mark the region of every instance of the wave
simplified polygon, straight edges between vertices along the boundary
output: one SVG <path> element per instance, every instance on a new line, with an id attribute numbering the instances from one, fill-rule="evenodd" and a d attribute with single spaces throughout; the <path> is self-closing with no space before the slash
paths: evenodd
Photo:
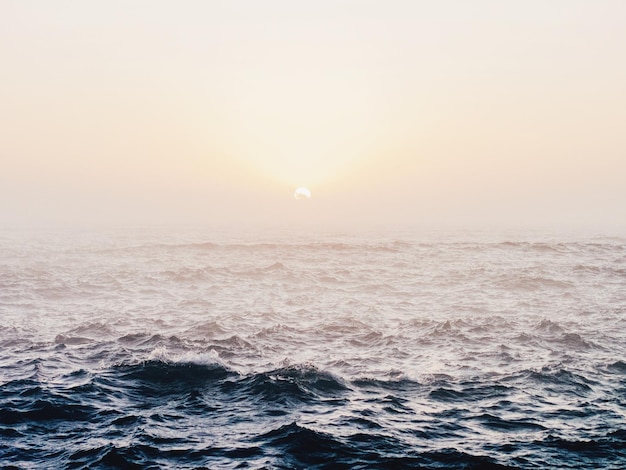
<path id="1" fill-rule="evenodd" d="M 484 413 L 471 419 L 478 421 L 482 426 L 497 431 L 512 432 L 545 431 L 546 427 L 532 420 L 524 419 L 505 419 L 488 413 Z"/>
<path id="2" fill-rule="evenodd" d="M 626 431 L 618 430 L 588 439 L 574 439 L 557 436 L 550 434 L 544 440 L 534 442 L 536 447 L 553 449 L 557 456 L 554 463 L 563 468 L 609 468 L 618 469 L 623 468 L 623 461 L 626 457 Z"/>
<path id="3" fill-rule="evenodd" d="M 0 423 L 5 424 L 28 423 L 57 420 L 70 421 L 88 421 L 93 415 L 95 410 L 91 407 L 77 404 L 66 403 L 57 401 L 41 400 L 31 402 L 26 406 L 17 408 L 13 407 L 3 407 L 0 411 Z"/>
<path id="4" fill-rule="evenodd" d="M 380 390 L 394 392 L 413 392 L 421 390 L 422 385 L 418 381 L 408 378 L 403 374 L 399 374 L 395 377 L 391 377 L 387 379 L 370 377 L 362 377 L 354 379 L 350 382 L 352 385 L 361 389 L 368 390 Z"/>
<path id="5" fill-rule="evenodd" d="M 238 250 L 251 251 L 285 249 L 329 250 L 337 251 L 358 250 L 368 249 L 376 251 L 394 252 L 415 249 L 433 249 L 441 246 L 446 249 L 455 248 L 466 250 L 472 250 L 490 248 L 509 250 L 518 250 L 543 253 L 565 253 L 583 250 L 601 252 L 626 251 L 626 245 L 623 238 L 608 238 L 600 240 L 584 239 L 573 239 L 566 241 L 532 241 L 528 240 L 476 241 L 463 241 L 443 238 L 435 242 L 427 239 L 408 239 L 376 241 L 366 241 L 362 239 L 356 239 L 348 241 L 323 241 L 307 240 L 299 242 L 287 241 L 248 242 L 244 241 L 228 242 L 213 242 L 209 241 L 182 243 L 147 243 L 134 245 L 102 248 L 102 252 L 120 252 L 170 250 Z"/>
<path id="6" fill-rule="evenodd" d="M 506 275 L 500 278 L 500 284 L 509 291 L 514 291 L 518 290 L 525 291 L 529 291 L 544 290 L 549 291 L 570 289 L 574 287 L 573 283 L 569 281 L 556 279 L 543 276 L 527 276 L 516 274 L 512 275 Z"/>
<path id="7" fill-rule="evenodd" d="M 91 343 L 95 341 L 95 340 L 86 337 L 76 336 L 57 335 L 54 340 L 55 344 L 70 345 L 81 345 Z"/>
<path id="8" fill-rule="evenodd" d="M 287 270 L 287 268 L 283 263 L 279 262 L 276 262 L 271 265 L 261 269 L 263 270 L 261 271 L 265 272 L 280 271 Z"/>
<path id="9" fill-rule="evenodd" d="M 497 384 L 488 384 L 482 385 L 471 383 L 463 383 L 453 388 L 448 384 L 435 388 L 429 394 L 429 398 L 437 401 L 446 402 L 464 402 L 471 403 L 482 400 L 495 400 L 493 399 L 505 400 L 508 396 L 512 394 L 514 390 L 508 386 Z"/>
<path id="10" fill-rule="evenodd" d="M 272 430 L 257 437 L 254 442 L 262 443 L 263 447 L 276 448 L 283 454 L 289 467 L 329 469 L 342 468 L 443 468 L 488 469 L 501 469 L 514 468 L 499 464 L 489 457 L 476 456 L 453 449 L 446 449 L 435 452 L 418 452 L 398 439 L 383 433 L 374 432 L 366 433 L 355 433 L 345 437 L 337 437 L 330 433 L 317 430 L 293 422 Z"/>
<path id="11" fill-rule="evenodd" d="M 565 333 L 558 338 L 558 341 L 562 343 L 569 351 L 578 350 L 594 349 L 595 348 L 600 348 L 592 342 L 584 339 L 582 336 L 576 333 Z"/>
<path id="12" fill-rule="evenodd" d="M 616 361 L 616 362 L 609 364 L 607 368 L 608 368 L 609 371 L 621 374 L 626 375 L 626 362 L 624 361 Z"/>
<path id="13" fill-rule="evenodd" d="M 585 397 L 591 394 L 593 386 L 598 385 L 595 381 L 587 378 L 582 375 L 560 368 L 553 369 L 549 367 L 545 367 L 540 370 L 529 370 L 522 373 L 525 382 L 530 381 L 541 387 L 543 387 L 551 393 L 558 393 L 565 396 L 570 395 L 581 397 Z"/>
<path id="14" fill-rule="evenodd" d="M 221 243 L 209 242 L 187 243 L 150 243 L 139 245 L 101 249 L 102 253 L 123 252 L 128 253 L 139 252 L 191 250 L 196 251 L 231 251 L 254 252 L 282 250 L 329 251 L 343 252 L 362 251 L 395 253 L 416 247 L 433 247 L 431 243 L 421 243 L 417 244 L 407 241 L 396 241 L 372 243 L 368 242 L 317 242 L 287 242 L 280 243 L 270 242 L 255 242 L 245 243 L 239 242 Z"/>
<path id="15" fill-rule="evenodd" d="M 309 466 L 314 465 L 320 468 L 331 468 L 331 464 L 338 465 L 354 464 L 358 463 L 358 454 L 347 445 L 335 438 L 330 434 L 313 430 L 299 425 L 294 422 L 270 431 L 256 438 L 256 442 L 263 442 L 265 446 L 276 448 L 289 456 L 291 463 L 300 466 Z"/>
<path id="16" fill-rule="evenodd" d="M 220 364 L 199 364 L 191 362 L 185 363 L 171 363 L 154 360 L 135 365 L 122 365 L 115 367 L 114 378 L 123 380 L 127 386 L 133 386 L 137 384 L 147 385 L 143 389 L 160 395 L 179 392 L 181 388 L 185 388 L 191 386 L 209 384 L 237 374 Z"/>
<path id="17" fill-rule="evenodd" d="M 223 387 L 227 393 L 260 399 L 260 410 L 274 414 L 285 414 L 284 407 L 300 404 L 311 403 L 323 403 L 328 406 L 333 404 L 337 405 L 344 404 L 345 392 L 349 389 L 344 382 L 330 373 L 321 371 L 314 367 L 305 365 L 291 366 L 266 372 L 256 373 L 241 377 L 236 381 L 226 382 Z"/>
<path id="18" fill-rule="evenodd" d="M 533 328 L 537 331 L 552 333 L 561 333 L 564 331 L 563 327 L 556 322 L 548 319 L 543 319 Z"/>

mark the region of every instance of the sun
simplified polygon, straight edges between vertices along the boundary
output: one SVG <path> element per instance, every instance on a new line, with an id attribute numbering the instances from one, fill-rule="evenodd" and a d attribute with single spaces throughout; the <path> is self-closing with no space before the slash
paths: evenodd
<path id="1" fill-rule="evenodd" d="M 309 189 L 305 187 L 300 187 L 296 189 L 294 193 L 294 197 L 296 200 L 309 199 L 311 198 L 311 193 Z"/>

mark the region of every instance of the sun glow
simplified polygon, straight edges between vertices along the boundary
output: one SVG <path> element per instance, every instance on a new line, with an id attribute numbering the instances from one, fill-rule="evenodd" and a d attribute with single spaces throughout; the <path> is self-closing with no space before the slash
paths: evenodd
<path id="1" fill-rule="evenodd" d="M 311 193 L 309 189 L 305 187 L 300 187 L 295 190 L 294 194 L 294 198 L 297 200 L 308 199 L 311 197 Z"/>

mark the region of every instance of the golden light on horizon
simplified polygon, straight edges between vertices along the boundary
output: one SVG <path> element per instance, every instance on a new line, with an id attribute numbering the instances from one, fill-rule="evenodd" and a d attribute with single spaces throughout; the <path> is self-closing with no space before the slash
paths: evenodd
<path id="1" fill-rule="evenodd" d="M 399 0 L 391 6 L 378 2 L 343 1 L 193 2 L 186 9 L 162 0 L 132 2 L 132 6 L 114 2 L 57 2 L 7 0 L 0 3 L 1 60 L 0 219 L 7 225 L 38 223 L 42 220 L 65 222 L 198 221 L 201 213 L 208 223 L 274 224 L 294 198 L 307 201 L 314 186 L 316 206 L 326 208 L 309 215 L 318 225 L 455 226 L 549 226 L 566 224 L 586 226 L 623 226 L 626 220 L 626 139 L 621 124 L 626 119 L 625 62 L 619 59 L 626 40 L 626 3 L 616 0 L 540 2 L 454 2 L 453 16 L 447 3 Z"/>

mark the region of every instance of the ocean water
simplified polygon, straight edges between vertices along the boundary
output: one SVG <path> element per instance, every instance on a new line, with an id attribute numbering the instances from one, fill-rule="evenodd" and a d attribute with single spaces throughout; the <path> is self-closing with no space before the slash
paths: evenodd
<path id="1" fill-rule="evenodd" d="M 373 468 L 456 468 L 463 469 L 626 468 L 626 238 L 529 234 L 396 233 L 361 236 L 278 233 L 255 236 L 206 230 L 167 232 L 134 230 L 118 232 L 0 232 L 0 465 L 4 468 Z"/>

